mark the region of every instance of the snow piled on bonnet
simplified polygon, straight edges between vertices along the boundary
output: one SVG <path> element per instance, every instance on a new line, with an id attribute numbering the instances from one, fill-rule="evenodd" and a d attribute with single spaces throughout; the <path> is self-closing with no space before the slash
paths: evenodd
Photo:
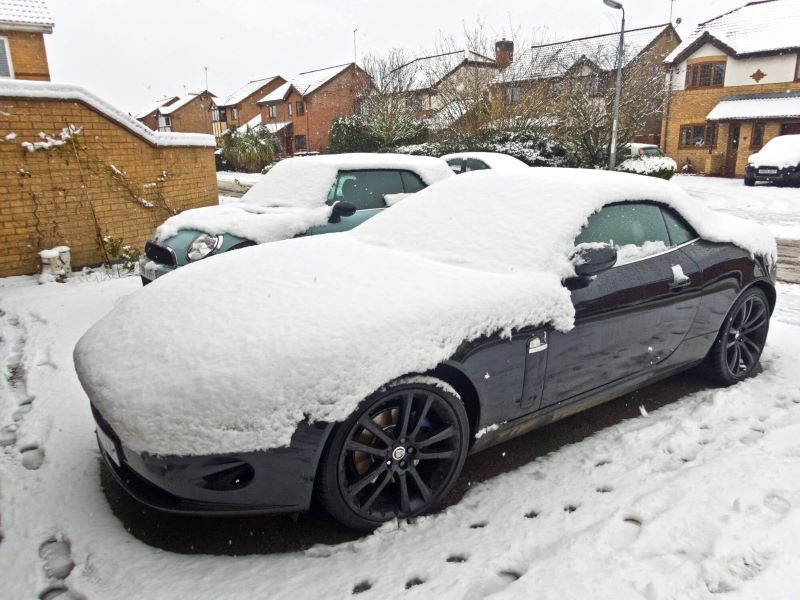
<path id="1" fill-rule="evenodd" d="M 759 152 L 752 154 L 749 158 L 749 162 L 757 168 L 763 166 L 769 166 L 781 168 L 791 166 L 796 166 L 800 165 L 800 134 L 795 135 L 785 135 L 776 137 L 767 142 Z"/>
<path id="2" fill-rule="evenodd" d="M 485 162 L 491 169 L 525 169 L 529 168 L 527 164 L 516 158 L 503 153 L 487 152 L 461 152 L 441 156 L 442 160 L 446 161 L 457 158 L 464 159 L 475 159 Z"/>
<path id="3" fill-rule="evenodd" d="M 188 210 L 165 221 L 156 231 L 155 240 L 162 241 L 169 239 L 182 229 L 195 229 L 212 234 L 229 233 L 261 243 L 290 238 L 314 226 L 324 225 L 327 221 L 332 209 L 325 202 L 339 170 L 380 169 L 404 169 L 418 174 L 427 186 L 454 175 L 448 165 L 442 159 L 394 154 L 368 154 L 355 153 L 347 154 L 289 158 L 279 162 L 243 196 L 241 202 L 234 205 L 214 206 Z"/>
<path id="4" fill-rule="evenodd" d="M 669 182 L 635 175 L 579 170 L 532 168 L 518 173 L 485 171 L 460 175 L 411 196 L 350 232 L 286 241 L 249 248 L 197 263 L 160 279 L 124 301 L 86 333 L 75 348 L 76 370 L 89 396 L 129 448 L 163 454 L 199 454 L 253 450 L 286 445 L 300 420 L 340 421 L 347 417 L 364 397 L 399 376 L 427 371 L 451 356 L 463 341 L 521 326 L 548 323 L 565 332 L 573 326 L 574 308 L 561 280 L 575 273 L 569 258 L 573 240 L 592 212 L 611 201 L 649 199 L 677 207 L 704 238 L 736 243 L 749 251 L 775 258 L 775 242 L 770 233 L 758 225 L 706 210 Z"/>

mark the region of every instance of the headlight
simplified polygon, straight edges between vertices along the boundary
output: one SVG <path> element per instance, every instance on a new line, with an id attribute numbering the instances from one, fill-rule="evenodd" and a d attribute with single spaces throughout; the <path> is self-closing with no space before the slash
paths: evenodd
<path id="1" fill-rule="evenodd" d="M 192 262 L 202 259 L 212 254 L 222 245 L 223 239 L 223 235 L 210 235 L 205 233 L 196 237 L 189 246 L 187 253 L 187 261 Z"/>

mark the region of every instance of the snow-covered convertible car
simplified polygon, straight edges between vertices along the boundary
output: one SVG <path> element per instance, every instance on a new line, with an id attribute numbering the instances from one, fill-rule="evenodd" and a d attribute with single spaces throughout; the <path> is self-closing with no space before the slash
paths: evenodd
<path id="1" fill-rule="evenodd" d="M 368 531 L 385 521 L 430 512 L 459 476 L 466 455 L 701 363 L 718 380 L 729 385 L 750 375 L 765 344 L 775 299 L 772 271 L 776 257 L 775 239 L 759 225 L 705 209 L 670 182 L 635 175 L 585 170 L 531 168 L 517 172 L 487 170 L 451 178 L 412 196 L 353 230 L 336 235 L 294 239 L 245 249 L 182 270 L 126 298 L 82 337 L 75 349 L 75 366 L 92 405 L 102 457 L 123 487 L 142 502 L 166 511 L 223 514 L 299 512 L 308 509 L 314 491 L 332 516 L 350 527 Z"/>
<path id="2" fill-rule="evenodd" d="M 382 211 L 406 195 L 416 192 L 452 174 L 446 163 L 438 158 L 392 154 L 355 154 L 346 154 L 291 158 L 279 162 L 237 202 L 188 210 L 170 218 L 156 230 L 139 259 L 139 269 L 143 284 L 185 265 L 232 250 L 304 235 L 314 235 L 349 230 Z"/>

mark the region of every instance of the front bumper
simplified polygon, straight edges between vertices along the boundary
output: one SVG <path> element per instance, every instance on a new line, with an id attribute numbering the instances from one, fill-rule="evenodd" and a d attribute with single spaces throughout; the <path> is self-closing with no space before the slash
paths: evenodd
<path id="1" fill-rule="evenodd" d="M 748 164 L 746 167 L 745 177 L 752 180 L 757 181 L 788 184 L 800 184 L 800 169 L 793 167 L 785 167 L 781 168 L 765 166 L 757 167 Z"/>
<path id="2" fill-rule="evenodd" d="M 310 504 L 318 461 L 332 425 L 320 423 L 299 425 L 288 447 L 259 451 L 226 455 L 188 456 L 160 456 L 134 452 L 123 445 L 119 438 L 94 406 L 92 407 L 98 430 L 98 444 L 105 463 L 116 480 L 126 492 L 140 502 L 155 509 L 168 512 L 199 515 L 235 515 L 292 513 L 306 511 Z"/>

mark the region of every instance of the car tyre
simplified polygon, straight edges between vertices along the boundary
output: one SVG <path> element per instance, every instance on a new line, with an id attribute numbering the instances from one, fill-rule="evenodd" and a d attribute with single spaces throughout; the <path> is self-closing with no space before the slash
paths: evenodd
<path id="1" fill-rule="evenodd" d="M 748 377 L 757 365 L 768 335 L 770 312 L 770 305 L 765 293 L 760 288 L 752 287 L 741 294 L 732 306 L 708 355 L 704 366 L 708 376 L 717 382 L 726 385 L 734 384 Z"/>
<path id="2" fill-rule="evenodd" d="M 744 180 L 744 185 L 750 187 L 751 187 L 755 185 L 755 179 L 751 177 L 745 177 Z"/>
<path id="3" fill-rule="evenodd" d="M 430 377 L 389 384 L 366 399 L 347 420 L 337 425 L 326 446 L 318 470 L 317 495 L 322 505 L 332 517 L 347 527 L 368 533 L 387 521 L 417 516 L 434 510 L 443 496 L 450 490 L 461 472 L 469 447 L 469 422 L 463 402 L 447 383 Z"/>

